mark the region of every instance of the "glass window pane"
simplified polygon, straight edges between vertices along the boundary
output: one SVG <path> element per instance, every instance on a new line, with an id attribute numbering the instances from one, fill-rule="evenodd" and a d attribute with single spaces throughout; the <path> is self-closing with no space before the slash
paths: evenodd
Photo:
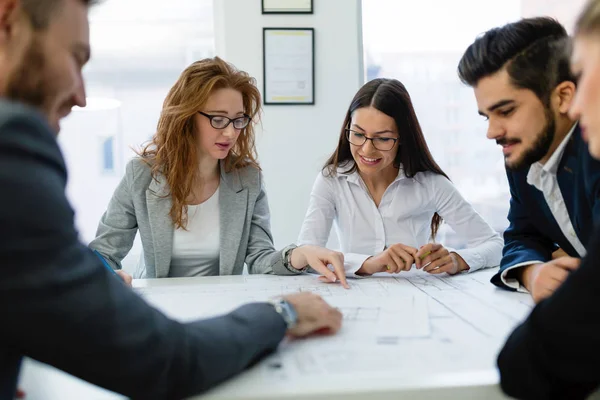
<path id="1" fill-rule="evenodd" d="M 114 142 L 114 137 L 110 137 L 105 139 L 102 145 L 103 169 L 104 172 L 114 172 L 114 148 L 113 150 Z"/>
<path id="2" fill-rule="evenodd" d="M 94 238 L 98 223 L 116 187 L 124 175 L 126 163 L 154 133 L 165 96 L 183 70 L 194 61 L 214 55 L 213 0 L 170 0 L 166 2 L 142 0 L 104 1 L 90 10 L 92 58 L 84 70 L 88 107 L 73 113 L 63 122 L 59 140 L 69 168 L 68 195 L 75 208 L 78 227 L 83 241 L 87 242 Z"/>
<path id="3" fill-rule="evenodd" d="M 379 77 L 396 78 L 405 84 L 411 96 L 428 144 L 435 158 L 461 192 L 496 230 L 502 232 L 508 225 L 506 218 L 509 205 L 509 193 L 501 151 L 494 142 L 486 139 L 487 123 L 478 115 L 473 90 L 459 82 L 456 71 L 460 57 L 477 36 L 488 29 L 525 17 L 544 15 L 555 17 L 571 30 L 574 21 L 585 0 L 568 1 L 560 0 L 507 0 L 500 2 L 473 0 L 369 0 L 363 2 L 363 30 L 367 80 Z M 451 246 L 464 245 L 445 227 L 445 243 Z"/>

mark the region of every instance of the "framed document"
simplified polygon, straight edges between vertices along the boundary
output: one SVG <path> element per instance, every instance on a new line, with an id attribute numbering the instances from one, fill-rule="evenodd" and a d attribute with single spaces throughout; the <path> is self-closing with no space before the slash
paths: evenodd
<path id="1" fill-rule="evenodd" d="M 264 104 L 269 106 L 278 104 L 285 105 L 296 104 L 311 105 L 315 103 L 314 95 L 315 89 L 314 77 L 315 73 L 314 48 L 314 28 L 263 28 L 263 62 Z"/>
<path id="2" fill-rule="evenodd" d="M 262 0 L 262 14 L 313 14 L 313 0 Z"/>

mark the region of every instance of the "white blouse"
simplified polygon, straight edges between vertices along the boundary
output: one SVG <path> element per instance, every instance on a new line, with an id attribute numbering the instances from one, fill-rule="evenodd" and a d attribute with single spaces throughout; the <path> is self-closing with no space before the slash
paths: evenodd
<path id="1" fill-rule="evenodd" d="M 442 175 L 429 172 L 419 172 L 412 178 L 407 178 L 401 168 L 397 177 L 386 190 L 378 208 L 371 197 L 358 171 L 348 175 L 340 173 L 344 169 L 340 169 L 336 177 L 325 177 L 321 172 L 317 177 L 312 190 L 310 202 L 298 240 L 299 245 L 307 244 L 325 246 L 329 238 L 331 227 L 334 221 L 341 249 L 344 254 L 346 274 L 353 276 L 367 258 L 378 254 L 391 245 L 399 243 L 417 248 L 429 243 L 431 234 L 430 226 L 433 215 L 437 212 L 458 234 L 467 239 L 467 248 L 458 250 L 446 248 L 459 254 L 469 266 L 471 272 L 481 268 L 499 265 L 502 254 L 503 240 L 483 219 L 461 195 L 452 183 Z"/>
<path id="2" fill-rule="evenodd" d="M 187 213 L 188 217 L 186 229 L 180 228 L 174 229 L 172 255 L 169 273 L 169 277 L 215 276 L 219 274 L 220 252 L 220 221 L 219 188 L 215 193 L 203 203 L 196 205 L 187 205 Z"/>

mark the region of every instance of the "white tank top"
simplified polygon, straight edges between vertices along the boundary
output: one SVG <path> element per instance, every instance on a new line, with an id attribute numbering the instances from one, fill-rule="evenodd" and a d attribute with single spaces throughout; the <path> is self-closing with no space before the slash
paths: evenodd
<path id="1" fill-rule="evenodd" d="M 174 230 L 172 254 L 169 277 L 214 276 L 219 275 L 220 243 L 219 191 L 218 187 L 214 194 L 202 204 L 187 206 L 188 217 L 186 229 L 179 228 Z"/>

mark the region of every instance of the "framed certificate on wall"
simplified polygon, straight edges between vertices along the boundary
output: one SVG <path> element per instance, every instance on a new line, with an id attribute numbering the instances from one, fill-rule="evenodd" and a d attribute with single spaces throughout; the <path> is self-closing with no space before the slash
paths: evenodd
<path id="1" fill-rule="evenodd" d="M 315 87 L 314 28 L 263 28 L 263 59 L 264 105 L 271 105 L 282 104 L 307 105 L 315 104 Z"/>
<path id="2" fill-rule="evenodd" d="M 262 0 L 262 14 L 313 14 L 313 0 Z"/>

